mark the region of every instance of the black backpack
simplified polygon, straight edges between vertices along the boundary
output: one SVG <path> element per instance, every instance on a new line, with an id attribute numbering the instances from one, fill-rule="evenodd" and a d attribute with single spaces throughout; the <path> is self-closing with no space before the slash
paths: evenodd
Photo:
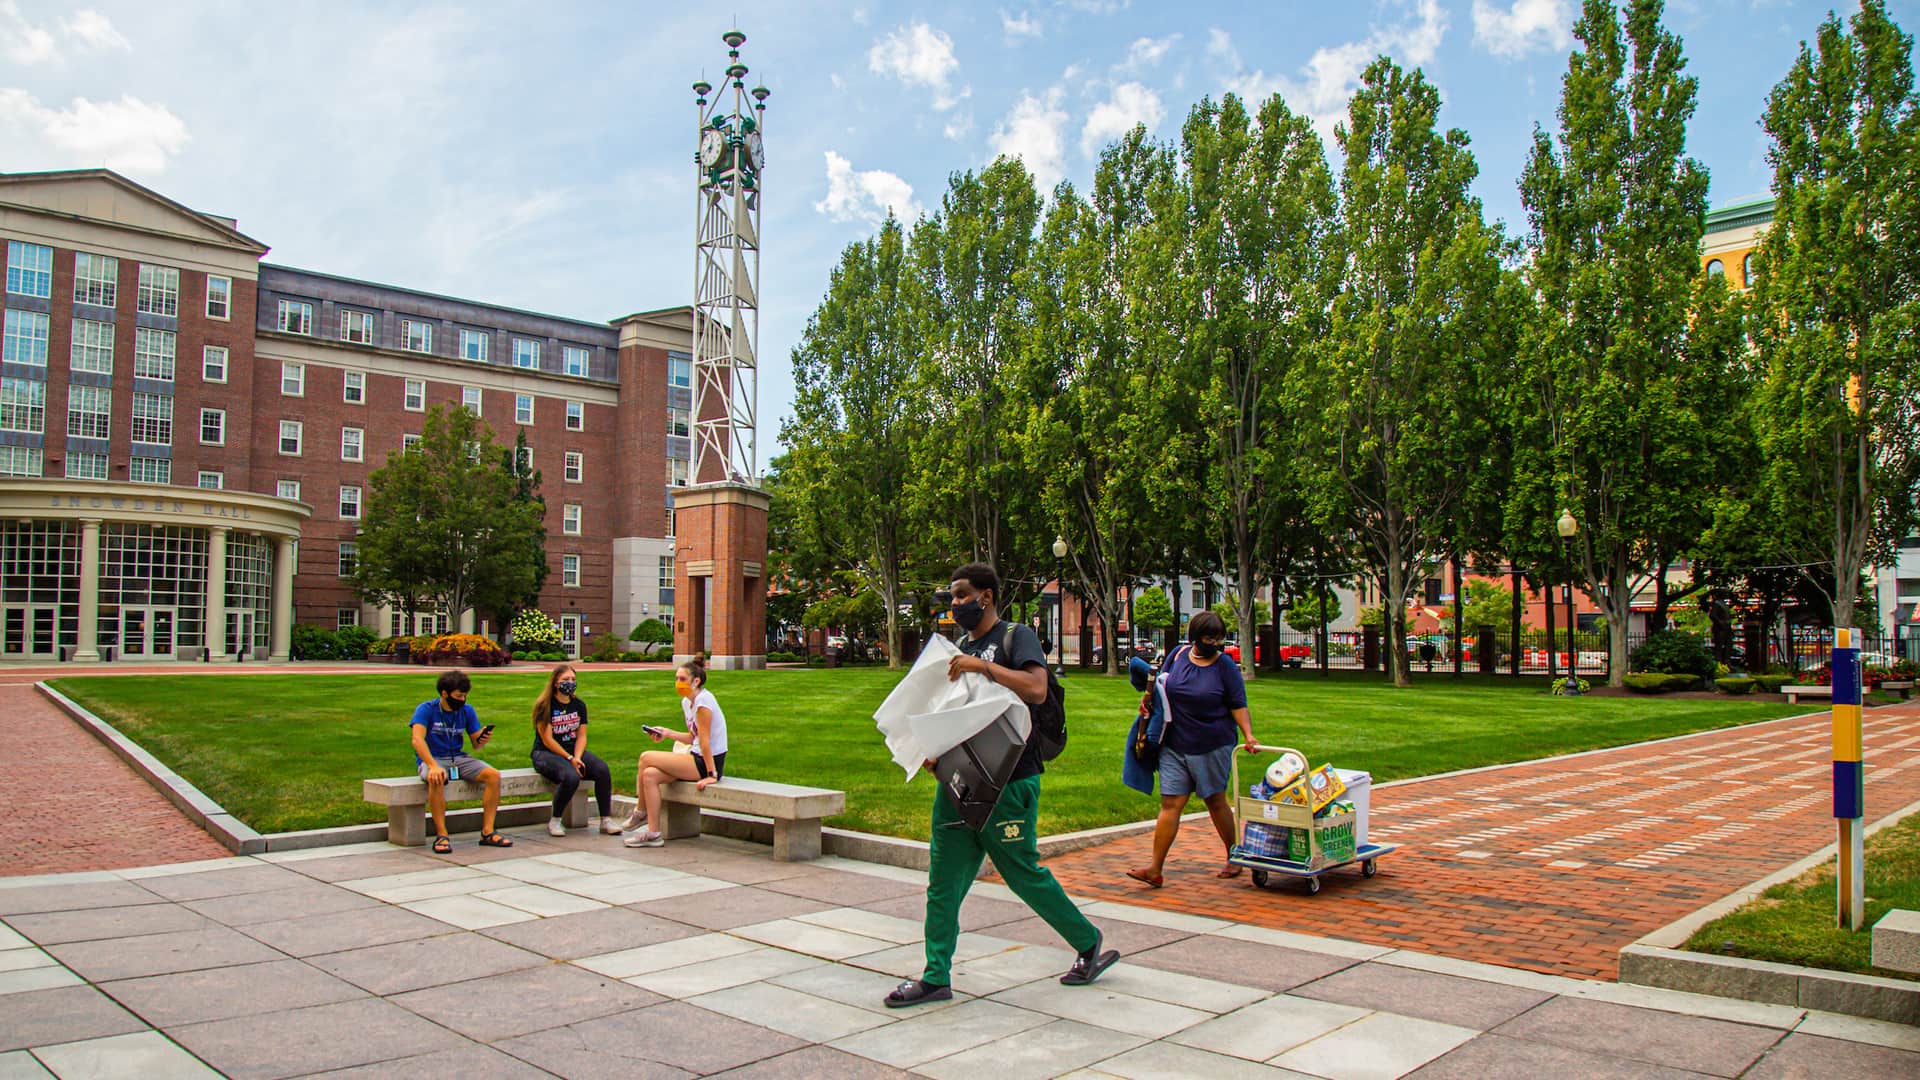
<path id="1" fill-rule="evenodd" d="M 1064 690 L 1051 668 L 1045 668 L 1047 680 L 1047 695 L 1042 702 L 1028 705 L 1032 727 L 1032 737 L 1038 741 L 1040 761 L 1045 762 L 1056 759 L 1068 743 L 1064 709 Z M 1003 635 L 1000 650 L 1007 655 L 1012 656 L 1012 639 L 1018 625 L 1009 621 Z"/>

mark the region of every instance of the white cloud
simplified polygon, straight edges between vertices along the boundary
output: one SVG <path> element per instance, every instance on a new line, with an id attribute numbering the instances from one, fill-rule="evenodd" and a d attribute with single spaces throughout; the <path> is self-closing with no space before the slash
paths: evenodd
<path id="1" fill-rule="evenodd" d="M 828 188 L 825 198 L 813 205 L 816 211 L 836 221 L 862 221 L 871 224 L 880 222 L 890 210 L 904 222 L 911 222 L 921 214 L 921 207 L 913 200 L 913 187 L 898 175 L 882 170 L 855 171 L 850 161 L 832 150 L 825 152 Z"/>
<path id="2" fill-rule="evenodd" d="M 1040 99 L 1024 91 L 1021 99 L 996 128 L 988 142 L 995 156 L 1010 156 L 1022 159 L 1042 191 L 1050 191 L 1065 174 L 1065 130 L 1069 117 L 1063 106 L 1064 91 L 1054 86 Z"/>
<path id="3" fill-rule="evenodd" d="M 974 124 L 974 118 L 971 111 L 963 110 L 952 113 L 947 121 L 943 126 L 943 133 L 946 138 L 957 141 L 965 137 L 972 132 Z"/>
<path id="4" fill-rule="evenodd" d="M 130 96 L 102 103 L 76 97 L 65 111 L 45 106 L 23 89 L 0 89 L 0 143 L 11 162 L 0 156 L 0 166 L 37 169 L 60 166 L 109 168 L 135 174 L 156 174 L 165 171 L 170 157 L 178 153 L 190 139 L 185 123 L 163 105 L 148 103 Z"/>
<path id="5" fill-rule="evenodd" d="M 1228 88 L 1246 100 L 1251 109 L 1277 91 L 1294 111 L 1309 116 L 1323 136 L 1331 145 L 1334 127 L 1346 118 L 1347 106 L 1367 65 L 1383 53 L 1405 68 L 1423 65 L 1434 59 L 1447 27 L 1447 19 L 1437 0 L 1412 0 L 1413 18 L 1393 25 L 1373 27 L 1365 39 L 1317 49 L 1294 77 L 1257 70 L 1239 71 L 1228 80 Z M 1239 58 L 1226 34 L 1214 29 L 1210 35 L 1209 52 L 1236 62 Z"/>
<path id="6" fill-rule="evenodd" d="M 1086 14 L 1103 16 L 1114 14 L 1129 7 L 1131 0 L 1056 0 L 1063 6 Z"/>
<path id="7" fill-rule="evenodd" d="M 1044 29 L 1040 21 L 1029 12 L 1023 10 L 1017 17 L 1002 8 L 1000 12 L 1004 37 L 1009 44 L 1025 38 L 1039 38 L 1043 36 Z"/>
<path id="8" fill-rule="evenodd" d="M 1167 37 L 1158 39 L 1143 37 L 1134 41 L 1129 49 L 1128 56 L 1120 67 L 1127 71 L 1139 71 L 1158 64 L 1181 38 L 1180 34 L 1176 33 Z"/>
<path id="9" fill-rule="evenodd" d="M 1244 66 L 1236 47 L 1232 43 L 1232 37 L 1228 32 L 1218 27 L 1210 28 L 1207 50 L 1209 55 L 1222 61 L 1236 70 Z"/>
<path id="10" fill-rule="evenodd" d="M 62 29 L 69 37 L 77 39 L 88 49 L 98 52 L 114 51 L 131 52 L 131 44 L 112 24 L 111 20 L 105 15 L 92 9 L 82 9 L 61 22 Z"/>
<path id="11" fill-rule="evenodd" d="M 1515 60 L 1541 48 L 1566 49 L 1571 43 L 1570 29 L 1573 19 L 1572 0 L 1516 0 L 1504 8 L 1483 0 L 1474 0 L 1472 11 L 1476 43 L 1495 55 Z"/>
<path id="12" fill-rule="evenodd" d="M 0 54 L 15 63 L 24 65 L 57 62 L 60 58 L 53 35 L 48 31 L 29 22 L 20 12 L 14 0 L 0 0 Z"/>
<path id="13" fill-rule="evenodd" d="M 877 40 L 868 53 L 869 69 L 875 73 L 894 76 L 909 85 L 923 86 L 933 91 L 935 109 L 944 111 L 951 108 L 970 95 L 970 86 L 954 91 L 951 82 L 961 66 L 954 54 L 952 37 L 923 22 L 915 22 Z"/>
<path id="14" fill-rule="evenodd" d="M 1123 136 L 1139 124 L 1144 124 L 1151 133 L 1166 115 L 1161 99 L 1155 91 L 1136 81 L 1113 86 L 1109 100 L 1095 106 L 1088 115 L 1081 137 L 1081 150 L 1090 157 L 1105 143 Z"/>

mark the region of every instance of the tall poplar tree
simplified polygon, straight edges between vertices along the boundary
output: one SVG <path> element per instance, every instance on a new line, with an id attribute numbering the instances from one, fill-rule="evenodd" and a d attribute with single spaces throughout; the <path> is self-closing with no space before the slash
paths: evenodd
<path id="1" fill-rule="evenodd" d="M 1700 260 L 1708 182 L 1706 170 L 1686 154 L 1686 126 L 1695 108 L 1697 80 L 1686 74 L 1680 39 L 1661 26 L 1662 0 L 1627 0 L 1623 19 L 1611 0 L 1586 0 L 1564 82 L 1557 138 L 1540 129 L 1519 187 L 1531 226 L 1526 274 L 1537 303 L 1522 344 L 1522 372 L 1509 402 L 1516 428 L 1515 485 L 1507 506 L 1509 548 L 1567 568 L 1603 609 L 1609 634 L 1609 679 L 1619 686 L 1627 668 L 1627 632 L 1636 574 L 1663 573 L 1662 562 L 1712 523 L 1705 491 L 1726 463 L 1718 429 L 1738 417 L 1738 387 L 1723 284 L 1707 282 Z M 1572 513 L 1579 532 L 1563 542 L 1556 533 L 1563 511 Z"/>
<path id="2" fill-rule="evenodd" d="M 1380 588 L 1389 631 L 1388 663 L 1397 686 L 1411 685 L 1406 659 L 1406 603 L 1429 565 L 1451 553 L 1492 432 L 1480 361 L 1500 345 L 1501 241 L 1469 189 L 1478 171 L 1463 131 L 1437 129 L 1440 95 L 1418 70 L 1408 73 L 1383 56 L 1369 65 L 1336 137 L 1344 154 L 1335 245 L 1340 277 L 1328 334 L 1295 384 L 1304 422 L 1302 462 L 1315 518 L 1331 537 L 1350 536 Z"/>
<path id="3" fill-rule="evenodd" d="M 1846 28 L 1831 14 L 1769 97 L 1763 123 L 1772 141 L 1774 216 L 1758 250 L 1753 331 L 1766 369 L 1757 409 L 1769 480 L 1785 502 L 1815 509 L 1827 519 L 1827 550 L 1814 558 L 1831 577 L 1820 585 L 1831 602 L 1834 625 L 1852 625 L 1862 569 L 1912 530 L 1920 476 L 1920 165 L 1920 110 L 1916 106 L 1911 56 L 1914 40 L 1891 21 L 1881 0 L 1866 0 Z"/>

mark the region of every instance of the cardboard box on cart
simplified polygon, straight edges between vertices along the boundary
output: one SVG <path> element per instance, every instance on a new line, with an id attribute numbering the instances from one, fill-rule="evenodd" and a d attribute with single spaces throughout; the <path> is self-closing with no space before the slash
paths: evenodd
<path id="1" fill-rule="evenodd" d="M 1369 801 L 1371 778 L 1368 772 L 1336 768 L 1335 772 L 1345 785 L 1344 800 L 1351 802 L 1355 808 L 1354 836 L 1357 846 L 1365 846 L 1368 842 Z"/>

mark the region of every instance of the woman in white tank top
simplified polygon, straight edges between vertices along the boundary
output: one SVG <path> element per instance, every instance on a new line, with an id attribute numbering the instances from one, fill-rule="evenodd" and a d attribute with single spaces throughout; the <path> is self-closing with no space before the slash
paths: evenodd
<path id="1" fill-rule="evenodd" d="M 664 834 L 645 825 L 660 822 L 660 784 L 676 781 L 692 781 L 700 791 L 723 777 L 727 742 L 725 716 L 713 694 L 706 687 L 707 671 L 697 660 L 681 666 L 676 672 L 676 691 L 680 697 L 686 730 L 682 733 L 648 725 L 642 729 L 657 742 L 666 739 L 682 745 L 671 751 L 644 751 L 638 761 L 636 787 L 639 795 L 635 810 L 622 827 L 629 833 L 622 842 L 629 847 L 655 847 L 664 845 Z"/>

